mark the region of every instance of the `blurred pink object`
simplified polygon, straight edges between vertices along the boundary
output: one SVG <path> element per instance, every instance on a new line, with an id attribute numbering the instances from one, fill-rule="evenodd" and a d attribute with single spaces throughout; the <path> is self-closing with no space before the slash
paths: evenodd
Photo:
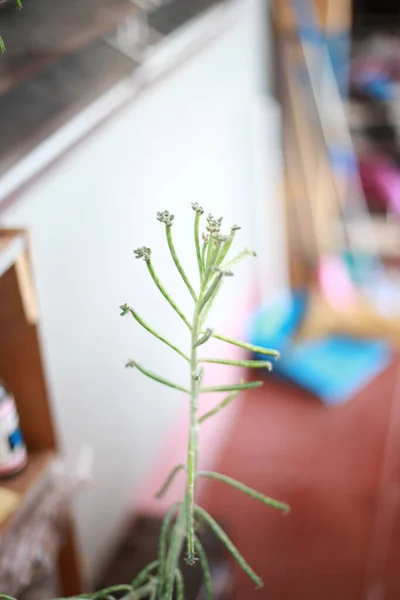
<path id="1" fill-rule="evenodd" d="M 381 157 L 360 158 L 359 165 L 360 176 L 364 190 L 371 208 L 376 207 L 382 208 L 383 207 L 400 217 L 400 170 L 393 164 L 389 161 Z"/>
<path id="2" fill-rule="evenodd" d="M 332 255 L 324 258 L 321 262 L 318 268 L 318 279 L 322 293 L 326 300 L 332 307 L 337 309 L 346 308 L 357 300 L 357 292 L 350 278 L 348 271 L 344 262 L 340 257 Z"/>

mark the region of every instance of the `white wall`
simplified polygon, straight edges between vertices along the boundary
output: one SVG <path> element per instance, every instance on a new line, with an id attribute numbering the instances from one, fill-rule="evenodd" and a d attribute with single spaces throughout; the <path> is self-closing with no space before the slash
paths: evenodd
<path id="1" fill-rule="evenodd" d="M 32 233 L 34 266 L 42 319 L 42 336 L 49 383 L 62 444 L 67 457 L 74 459 L 82 442 L 92 445 L 95 451 L 94 481 L 77 502 L 77 518 L 88 577 L 94 576 L 138 492 L 140 483 L 155 459 L 161 443 L 179 408 L 185 409 L 179 394 L 124 368 L 125 359 L 134 357 L 160 374 L 185 383 L 179 358 L 152 338 L 128 317 L 121 318 L 117 307 L 125 301 L 132 304 L 149 322 L 184 349 L 189 342 L 185 327 L 152 287 L 144 262 L 135 261 L 131 250 L 141 245 L 152 246 L 155 266 L 173 296 L 180 299 L 182 307 L 190 314 L 190 299 L 169 261 L 162 225 L 155 220 L 155 211 L 167 208 L 177 214 L 174 234 L 187 271 L 194 277 L 194 256 L 185 249 L 191 242 L 193 214 L 189 203 L 196 200 L 218 216 L 225 215 L 227 224 L 238 222 L 245 227 L 240 235 L 243 246 L 251 246 L 252 161 L 251 103 L 263 87 L 258 14 L 262 1 L 249 1 L 250 13 L 236 28 L 134 103 L 130 108 L 79 147 L 41 180 L 29 189 L 3 219 L 3 225 L 28 227 Z M 240 286 L 251 284 L 251 272 L 228 283 L 233 298 L 240 293 Z"/>

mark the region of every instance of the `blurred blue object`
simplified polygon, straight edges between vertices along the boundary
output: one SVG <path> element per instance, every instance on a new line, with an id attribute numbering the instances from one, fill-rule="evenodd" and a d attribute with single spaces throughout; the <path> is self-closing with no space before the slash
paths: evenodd
<path id="1" fill-rule="evenodd" d="M 307 292 L 299 291 L 292 294 L 278 297 L 269 305 L 257 311 L 251 319 L 249 331 L 249 342 L 260 346 L 275 348 L 281 352 L 281 358 L 275 362 L 274 369 L 275 374 L 290 380 L 319 397 L 322 402 L 329 405 L 337 405 L 345 402 L 383 370 L 390 362 L 392 354 L 388 346 L 378 340 L 364 341 L 345 336 L 328 336 L 322 339 L 297 342 L 292 339 L 307 306 Z M 257 358 L 264 358 L 261 354 Z"/>

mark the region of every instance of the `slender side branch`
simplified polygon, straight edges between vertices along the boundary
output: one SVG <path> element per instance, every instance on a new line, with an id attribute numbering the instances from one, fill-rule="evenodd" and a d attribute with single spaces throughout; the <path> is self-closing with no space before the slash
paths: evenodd
<path id="1" fill-rule="evenodd" d="M 255 257 L 257 256 L 255 252 L 247 249 L 245 249 L 235 257 L 220 267 L 224 269 L 229 269 L 236 264 L 246 257 L 251 256 Z"/>
<path id="2" fill-rule="evenodd" d="M 266 368 L 270 371 L 272 371 L 273 367 L 272 363 L 268 361 L 256 360 L 233 360 L 229 359 L 207 358 L 200 358 L 198 362 L 205 363 L 211 363 L 222 364 L 230 366 L 236 366 L 250 368 Z"/>
<path id="3" fill-rule="evenodd" d="M 166 232 L 167 240 L 171 255 L 176 266 L 194 301 L 196 302 L 197 298 L 194 290 L 180 262 L 175 249 L 173 242 L 171 231 L 171 226 L 166 225 Z"/>
<path id="4" fill-rule="evenodd" d="M 185 465 L 184 464 L 180 464 L 176 466 L 175 466 L 169 474 L 167 478 L 158 492 L 156 493 L 155 497 L 158 499 L 162 498 L 162 497 L 166 492 L 179 472 L 180 471 L 185 469 Z"/>
<path id="5" fill-rule="evenodd" d="M 261 493 L 228 476 L 210 471 L 201 471 L 197 473 L 199 476 L 221 481 L 257 500 L 278 510 L 280 510 L 286 513 L 290 512 L 290 508 L 287 503 L 276 500 Z"/>
<path id="6" fill-rule="evenodd" d="M 181 571 L 177 568 L 175 572 L 176 592 L 176 600 L 184 600 L 184 586 L 183 577 Z"/>
<path id="7" fill-rule="evenodd" d="M 188 362 L 190 361 L 189 357 L 182 351 L 158 333 L 147 324 L 133 308 L 126 304 L 120 306 L 121 313 L 121 317 L 129 313 L 133 316 L 136 321 L 145 329 L 155 337 L 161 341 L 172 349 Z"/>
<path id="8" fill-rule="evenodd" d="M 200 247 L 199 228 L 200 218 L 204 211 L 203 208 L 196 203 L 192 203 L 192 207 L 195 212 L 194 229 L 194 237 L 196 253 L 197 260 L 200 278 L 202 278 L 203 274 L 203 264 Z"/>
<path id="9" fill-rule="evenodd" d="M 144 583 L 145 583 L 148 577 L 152 571 L 156 569 L 159 565 L 159 561 L 157 560 L 152 562 L 145 567 L 138 573 L 134 579 L 131 584 L 131 588 L 135 589 L 135 588 Z"/>
<path id="10" fill-rule="evenodd" d="M 146 262 L 147 267 L 156 285 L 159 290 L 175 311 L 180 317 L 189 329 L 191 331 L 191 326 L 188 320 L 184 314 L 162 285 L 159 279 L 154 270 L 152 263 L 149 258 Z"/>
<path id="11" fill-rule="evenodd" d="M 162 589 L 163 594 L 162 599 L 165 600 L 172 600 L 175 578 L 175 571 L 181 552 L 185 536 L 185 529 L 184 525 L 186 516 L 186 507 L 183 505 L 175 525 L 172 532 L 170 545 L 166 565 L 165 593 Z"/>
<path id="12" fill-rule="evenodd" d="M 207 329 L 205 333 L 196 341 L 195 346 L 196 347 L 197 347 L 207 342 L 211 336 L 213 332 L 212 329 Z"/>
<path id="13" fill-rule="evenodd" d="M 212 582 L 211 577 L 210 571 L 206 554 L 204 549 L 200 541 L 196 535 L 195 540 L 195 546 L 203 572 L 204 578 L 204 585 L 205 587 L 207 600 L 213 600 Z"/>
<path id="14" fill-rule="evenodd" d="M 254 381 L 250 382 L 245 382 L 236 384 L 228 385 L 214 386 L 201 388 L 200 392 L 203 393 L 217 392 L 230 391 L 239 391 L 243 390 L 256 388 L 262 386 L 264 382 L 262 381 Z"/>
<path id="15" fill-rule="evenodd" d="M 221 541 L 227 548 L 243 570 L 258 587 L 262 587 L 263 583 L 261 579 L 253 570 L 230 539 L 219 525 L 208 512 L 197 505 L 195 507 L 195 513 L 204 521 L 208 524 L 214 533 L 218 536 Z"/>
<path id="16" fill-rule="evenodd" d="M 161 377 L 154 373 L 144 368 L 140 364 L 133 360 L 129 360 L 126 364 L 126 368 L 136 368 L 142 373 L 148 377 L 154 380 L 167 386 L 178 390 L 188 394 L 191 392 L 182 386 L 181 386 Z"/>
<path id="17" fill-rule="evenodd" d="M 244 348 L 252 352 L 265 355 L 272 356 L 276 359 L 279 359 L 280 354 L 277 350 L 266 348 L 245 342 L 238 340 L 233 339 L 217 333 L 213 332 L 211 336 L 224 342 Z"/>
<path id="18" fill-rule="evenodd" d="M 221 402 L 215 407 L 200 417 L 198 420 L 199 425 L 203 423 L 204 421 L 213 416 L 219 412 L 226 406 L 231 403 L 233 399 L 239 395 L 240 391 L 240 390 L 233 392 L 229 395 Z"/>
<path id="19" fill-rule="evenodd" d="M 182 504 L 183 503 L 179 502 L 173 504 L 167 513 L 163 520 L 159 539 L 158 550 L 158 573 L 157 575 L 159 588 L 161 592 L 163 591 L 165 582 L 165 578 L 167 545 L 168 538 L 171 524 L 173 520 L 175 513 Z"/>

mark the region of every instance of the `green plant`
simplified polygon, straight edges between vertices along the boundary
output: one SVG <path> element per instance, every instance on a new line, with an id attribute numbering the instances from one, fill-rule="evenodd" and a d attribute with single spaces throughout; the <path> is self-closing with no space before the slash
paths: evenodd
<path id="1" fill-rule="evenodd" d="M 5 44 L 3 39 L 0 35 L 0 52 L 4 53 L 6 50 Z M 22 4 L 21 0 L 16 0 L 16 5 L 19 10 L 23 9 L 22 8 Z M 1 599 L 1 595 L 0 597 Z"/>
<path id="2" fill-rule="evenodd" d="M 126 304 L 120 306 L 122 316 L 130 315 L 151 334 L 177 353 L 187 364 L 189 384 L 187 388 L 166 379 L 152 372 L 134 360 L 129 360 L 125 366 L 137 369 L 146 376 L 158 382 L 187 394 L 189 398 L 190 418 L 186 463 L 174 467 L 157 493 L 158 499 L 163 496 L 178 473 L 185 472 L 186 478 L 185 494 L 181 501 L 172 505 L 164 518 L 159 539 L 158 558 L 142 570 L 130 585 L 119 585 L 91 594 L 79 596 L 93 600 L 111 600 L 122 595 L 125 600 L 138 600 L 143 597 L 152 600 L 172 600 L 174 592 L 177 600 L 184 600 L 184 583 L 179 567 L 179 561 L 184 548 L 187 564 L 192 565 L 198 560 L 203 570 L 205 586 L 209 600 L 213 598 L 210 573 L 205 552 L 195 532 L 196 520 L 208 525 L 224 544 L 245 572 L 258 587 L 262 587 L 262 581 L 211 515 L 195 503 L 196 480 L 201 477 L 215 479 L 238 489 L 256 500 L 286 513 L 289 509 L 288 504 L 270 498 L 223 474 L 198 470 L 198 429 L 201 424 L 224 408 L 243 390 L 262 386 L 262 381 L 242 381 L 236 384 L 208 387 L 202 386 L 204 365 L 214 363 L 252 368 L 273 368 L 269 360 L 234 360 L 198 357 L 199 349 L 206 344 L 211 337 L 275 359 L 279 357 L 279 352 L 229 338 L 203 326 L 209 309 L 216 297 L 224 278 L 232 275 L 230 268 L 244 258 L 255 253 L 245 250 L 229 260 L 228 256 L 239 226 L 233 226 L 229 235 L 220 235 L 222 219 L 215 219 L 211 214 L 207 218 L 206 230 L 200 242 L 199 228 L 203 210 L 198 204 L 192 204 L 195 213 L 194 224 L 194 238 L 199 276 L 199 284 L 197 293 L 188 278 L 177 255 L 172 236 L 173 215 L 166 211 L 157 214 L 157 218 L 164 226 L 170 254 L 193 300 L 194 307 L 193 316 L 190 321 L 169 294 L 156 274 L 151 258 L 151 250 L 145 246 L 134 251 L 136 258 L 144 261 L 151 277 L 158 289 L 189 330 L 191 341 L 188 355 L 151 328 L 133 308 Z M 199 397 L 201 393 L 218 392 L 230 392 L 225 399 L 208 412 L 199 417 Z"/>

